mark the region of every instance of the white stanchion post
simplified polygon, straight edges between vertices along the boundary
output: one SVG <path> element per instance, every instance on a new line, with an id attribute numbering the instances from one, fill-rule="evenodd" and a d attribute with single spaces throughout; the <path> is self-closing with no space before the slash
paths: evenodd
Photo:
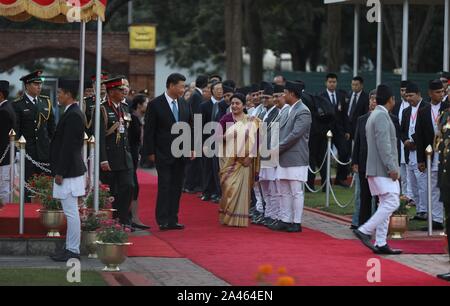
<path id="1" fill-rule="evenodd" d="M 326 192 L 326 207 L 329 208 L 330 206 L 330 202 L 331 182 L 331 158 L 332 142 L 333 134 L 330 130 L 327 134 L 328 143 L 327 150 L 327 163 Z"/>
<path id="2" fill-rule="evenodd" d="M 12 129 L 9 134 L 10 146 L 10 203 L 14 203 L 14 188 L 15 168 L 15 140 L 16 134 L 14 130 Z"/>
<path id="3" fill-rule="evenodd" d="M 428 190 L 427 194 L 428 202 L 428 234 L 430 237 L 433 236 L 433 228 L 432 207 L 432 162 L 433 150 L 432 145 L 428 146 L 426 150 L 427 162 L 427 184 Z"/>
<path id="4" fill-rule="evenodd" d="M 91 188 L 95 187 L 92 185 L 94 180 L 94 169 L 95 161 L 93 157 L 94 157 L 95 151 L 95 138 L 96 137 L 93 136 L 89 139 L 90 157 L 88 165 L 89 163 L 89 183 Z"/>
<path id="5" fill-rule="evenodd" d="M 26 154 L 25 150 L 26 142 L 25 138 L 22 136 L 19 141 L 20 153 L 20 186 L 19 184 L 20 190 L 20 202 L 19 223 L 19 234 L 22 235 L 24 234 L 24 224 L 25 192 L 25 154 Z"/>
<path id="6" fill-rule="evenodd" d="M 85 132 L 84 137 L 83 154 L 83 159 L 85 163 L 86 168 L 88 168 L 88 143 L 89 139 L 87 134 Z"/>

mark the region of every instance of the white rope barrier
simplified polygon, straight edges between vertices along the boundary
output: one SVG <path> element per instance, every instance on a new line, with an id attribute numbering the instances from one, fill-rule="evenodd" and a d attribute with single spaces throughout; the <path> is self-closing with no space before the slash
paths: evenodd
<path id="1" fill-rule="evenodd" d="M 337 163 L 343 166 L 349 166 L 352 162 L 351 158 L 347 163 L 345 163 L 343 162 L 338 159 L 335 154 L 333 150 L 331 150 L 331 154 L 333 158 L 334 158 Z"/>
<path id="2" fill-rule="evenodd" d="M 337 198 L 334 190 L 332 186 L 330 186 L 330 190 L 331 194 L 332 195 L 335 202 L 340 208 L 346 208 L 351 205 L 355 203 L 356 197 L 356 193 L 353 193 L 353 197 L 349 203 L 345 204 L 340 203 Z M 351 189 L 354 185 L 354 175 L 352 181 L 351 185 Z"/>
<path id="3" fill-rule="evenodd" d="M 0 163 L 2 163 L 4 160 L 9 150 L 10 146 L 10 144 L 7 145 L 9 146 L 7 146 L 5 151 L 0 159 Z"/>
<path id="4" fill-rule="evenodd" d="M 324 159 L 321 166 L 320 166 L 319 170 L 315 171 L 314 172 L 310 166 L 308 167 L 310 174 L 311 172 L 314 176 L 315 175 L 319 174 L 325 165 L 327 160 L 327 154 L 325 154 Z"/>

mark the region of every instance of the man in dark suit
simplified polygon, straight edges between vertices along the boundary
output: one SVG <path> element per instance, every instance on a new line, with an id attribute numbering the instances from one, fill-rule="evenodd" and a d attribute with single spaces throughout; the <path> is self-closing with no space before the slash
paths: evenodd
<path id="1" fill-rule="evenodd" d="M 178 223 L 179 202 L 181 197 L 184 175 L 186 158 L 193 158 L 195 154 L 191 149 L 189 156 L 176 157 L 176 152 L 172 152 L 172 143 L 183 134 L 172 134 L 171 131 L 175 124 L 189 124 L 192 129 L 193 123 L 193 117 L 191 107 L 186 103 L 180 103 L 179 100 L 183 95 L 186 78 L 180 74 L 176 73 L 169 76 L 166 83 L 166 92 L 152 101 L 148 109 L 146 117 L 146 123 L 144 135 L 144 151 L 151 161 L 155 162 L 158 175 L 158 191 L 156 213 L 156 218 L 161 231 L 174 230 L 182 230 L 186 227 Z M 192 135 L 190 135 L 191 144 L 184 144 L 182 149 L 185 150 L 187 145 L 192 147 Z M 193 134 L 199 131 L 195 131 L 190 133 Z"/>
<path id="2" fill-rule="evenodd" d="M 366 174 L 367 164 L 368 148 L 366 136 L 366 126 L 370 116 L 377 106 L 377 92 L 375 90 L 370 93 L 369 106 L 369 112 L 358 119 L 356 129 L 352 159 L 352 165 L 354 173 L 357 173 L 359 177 L 360 187 L 360 203 L 359 207 L 355 207 L 355 217 L 353 222 L 353 226 L 359 226 L 366 223 L 372 217 L 372 196 Z M 394 124 L 398 139 L 400 134 L 400 126 L 397 117 L 392 114 L 389 114 Z M 400 143 L 399 142 L 398 147 L 399 149 Z"/>
<path id="3" fill-rule="evenodd" d="M 351 139 L 354 139 L 358 118 L 366 114 L 367 114 L 369 105 L 369 96 L 364 90 L 364 79 L 358 76 L 352 79 L 352 90 L 349 96 L 349 105 L 347 114 L 350 121 L 351 129 Z"/>
<path id="4" fill-rule="evenodd" d="M 11 130 L 15 128 L 15 118 L 16 116 L 11 104 L 7 99 L 9 95 L 9 82 L 1 80 L 0 83 L 0 120 L 1 124 L 0 129 L 0 208 L 5 203 L 9 202 L 10 186 L 10 168 L 11 170 L 10 161 L 10 152 L 11 148 L 7 150 L 8 146 L 10 142 L 9 134 Z"/>
<path id="5" fill-rule="evenodd" d="M 346 98 L 346 93 L 341 91 L 337 90 L 338 78 L 336 74 L 331 73 L 326 76 L 326 91 L 321 94 L 321 96 L 327 99 L 335 108 L 335 120 L 330 125 L 330 129 L 333 134 L 333 145 L 337 148 L 339 159 L 345 163 L 349 161 L 351 153 L 351 126 L 348 114 L 349 105 Z M 346 183 L 349 173 L 349 167 L 340 165 L 337 168 L 337 172 L 335 184 L 348 188 L 350 186 Z M 325 156 L 325 152 L 323 156 Z"/>
<path id="6" fill-rule="evenodd" d="M 441 114 L 448 109 L 449 105 L 447 102 L 442 102 L 444 94 L 444 89 L 441 80 L 436 80 L 429 83 L 429 95 L 431 99 L 431 103 L 422 108 L 419 112 L 415 129 L 417 153 L 417 160 L 419 169 L 422 173 L 426 173 L 427 167 L 427 156 L 426 151 L 428 146 L 431 146 L 435 150 L 435 142 L 436 136 L 439 130 L 439 122 Z M 444 230 L 444 211 L 443 204 L 440 200 L 440 192 L 438 188 L 439 155 L 436 151 L 432 156 L 432 178 L 432 200 L 433 230 Z M 427 231 L 428 227 L 423 230 Z"/>
<path id="7" fill-rule="evenodd" d="M 203 191 L 203 173 L 202 157 L 197 157 L 192 161 L 187 162 L 186 169 L 186 177 L 184 185 L 184 192 L 193 194 L 199 192 Z M 204 101 L 203 90 L 207 89 L 208 85 L 208 76 L 204 75 L 199 75 L 196 80 L 196 87 L 193 91 L 192 95 L 188 102 L 192 110 L 194 116 L 199 116 L 200 119 L 202 114 L 201 109 L 201 105 Z M 200 143 L 195 146 L 196 147 L 202 148 L 202 143 Z"/>
<path id="8" fill-rule="evenodd" d="M 403 113 L 401 125 L 401 139 L 404 145 L 405 151 L 405 159 L 407 166 L 408 183 L 410 184 L 412 200 L 417 204 L 417 214 L 415 219 L 424 221 L 427 220 L 427 194 L 426 190 L 427 182 L 427 175 L 419 171 L 417 161 L 416 128 L 417 121 L 419 114 L 419 110 L 427 106 L 427 102 L 424 101 L 421 95 L 418 85 L 413 82 L 409 82 L 406 91 L 406 97 L 410 105 Z"/>
<path id="9" fill-rule="evenodd" d="M 48 168 L 49 156 L 49 145 L 55 129 L 55 121 L 54 117 L 53 106 L 49 98 L 41 95 L 43 79 L 42 76 L 42 71 L 39 70 L 25 76 L 20 79 L 24 84 L 25 89 L 24 94 L 13 103 L 13 107 L 16 113 L 16 128 L 17 140 L 23 135 L 26 140 L 26 152 L 33 160 Z M 25 180 L 28 180 L 32 175 L 46 172 L 41 168 L 36 166 L 30 161 L 26 159 L 25 172 Z"/>
<path id="10" fill-rule="evenodd" d="M 219 162 L 217 157 L 211 157 L 203 156 L 203 172 L 204 188 L 202 198 L 201 196 L 202 201 L 212 201 L 219 204 L 220 198 Z M 211 85 L 212 96 L 210 100 L 201 105 L 202 118 L 203 128 L 207 127 L 207 125 L 218 123 L 217 119 L 219 112 L 219 105 L 223 98 L 223 87 L 222 83 L 215 83 Z M 207 144 L 207 140 L 214 135 L 214 129 L 209 133 L 205 133 L 203 136 L 203 147 L 207 146 L 210 150 L 211 144 Z"/>
<path id="11" fill-rule="evenodd" d="M 112 196 L 115 198 L 113 204 L 113 208 L 117 210 L 114 214 L 114 218 L 119 219 L 121 224 L 128 227 L 133 231 L 129 217 L 129 211 L 132 200 L 132 196 L 134 188 L 134 181 L 133 176 L 134 168 L 129 139 L 129 132 L 130 124 L 132 120 L 128 105 L 124 100 L 124 82 L 122 77 L 118 77 L 103 81 L 107 91 L 107 96 L 105 101 L 100 108 L 100 138 L 99 142 L 100 148 L 101 176 L 102 182 L 110 186 Z"/>
<path id="12" fill-rule="evenodd" d="M 82 156 L 82 150 L 84 142 L 84 136 L 85 118 L 76 101 L 79 85 L 79 81 L 60 80 L 59 84 L 58 97 L 59 104 L 64 108 L 64 113 L 59 122 L 51 142 L 50 149 L 50 161 L 52 174 L 55 178 L 55 182 L 53 192 L 53 197 L 60 200 L 67 220 L 67 228 L 66 247 L 60 252 L 51 257 L 54 261 L 61 262 L 65 262 L 72 258 L 80 259 L 80 239 L 81 227 L 78 206 L 78 197 L 84 196 L 86 191 L 85 180 L 86 166 Z"/>

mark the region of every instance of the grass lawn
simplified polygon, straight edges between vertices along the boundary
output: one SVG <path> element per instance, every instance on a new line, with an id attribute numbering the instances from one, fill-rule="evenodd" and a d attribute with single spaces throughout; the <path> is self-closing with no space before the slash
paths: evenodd
<path id="1" fill-rule="evenodd" d="M 328 209 L 326 206 L 326 194 L 322 192 L 315 194 L 307 192 L 305 198 L 305 206 L 312 208 L 318 209 L 323 211 L 343 216 L 352 217 L 354 210 L 354 203 L 345 208 L 339 207 L 335 202 L 331 194 L 330 195 L 330 206 Z M 348 203 L 352 200 L 354 193 L 354 189 L 346 189 L 341 187 L 337 187 L 333 186 L 337 198 L 340 203 L 344 205 Z M 409 231 L 417 231 L 422 228 L 427 226 L 427 221 L 409 221 Z M 416 208 L 412 206 L 409 210 L 409 216 L 412 217 L 416 214 Z"/>
<path id="2" fill-rule="evenodd" d="M 51 270 L 49 269 L 0 269 L 0 286 L 107 286 L 101 275 L 97 272 L 81 272 L 81 283 L 75 284 L 68 283 L 66 277 L 67 271 L 60 269 Z"/>

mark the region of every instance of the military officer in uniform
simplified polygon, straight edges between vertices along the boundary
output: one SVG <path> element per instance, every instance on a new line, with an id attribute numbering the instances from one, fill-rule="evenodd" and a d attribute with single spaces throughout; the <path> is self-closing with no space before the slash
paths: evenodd
<path id="1" fill-rule="evenodd" d="M 441 199 L 444 204 L 445 216 L 445 223 L 447 238 L 447 242 L 450 246 L 449 230 L 450 232 L 450 108 L 442 114 L 440 121 L 439 129 L 440 131 L 436 137 L 435 150 L 439 152 L 440 157 L 439 174 L 439 187 L 441 191 Z M 445 280 L 450 281 L 450 273 L 446 274 L 440 275 L 438 277 Z"/>
<path id="2" fill-rule="evenodd" d="M 96 77 L 95 75 L 91 77 L 92 86 L 92 95 L 84 97 L 84 110 L 86 118 L 86 133 L 89 137 L 95 134 L 95 128 L 94 124 L 95 120 L 94 116 L 94 112 L 96 104 Z M 104 84 L 102 82 L 101 87 L 101 103 L 103 103 L 106 96 L 106 89 Z M 101 75 L 101 80 L 105 82 L 108 78 L 108 75 L 104 70 Z"/>
<path id="3" fill-rule="evenodd" d="M 102 175 L 102 182 L 110 186 L 112 195 L 115 199 L 113 206 L 117 211 L 114 217 L 119 219 L 121 224 L 131 227 L 129 217 L 129 212 L 134 184 L 133 173 L 133 162 L 129 144 L 128 131 L 131 121 L 131 116 L 128 105 L 124 102 L 124 85 L 123 78 L 119 77 L 104 81 L 107 91 L 106 101 L 102 103 L 101 107 L 100 122 L 101 126 L 100 147 L 100 156 Z"/>
<path id="4" fill-rule="evenodd" d="M 27 159 L 25 167 L 25 180 L 28 180 L 32 175 L 46 172 L 42 167 L 48 170 L 49 154 L 49 148 L 50 140 L 53 136 L 55 129 L 55 122 L 52 102 L 49 97 L 41 95 L 43 79 L 42 76 L 42 71 L 38 70 L 19 79 L 24 83 L 24 94 L 13 103 L 13 107 L 16 113 L 16 126 L 17 140 L 23 135 L 26 140 L 26 152 L 41 168 Z"/>

